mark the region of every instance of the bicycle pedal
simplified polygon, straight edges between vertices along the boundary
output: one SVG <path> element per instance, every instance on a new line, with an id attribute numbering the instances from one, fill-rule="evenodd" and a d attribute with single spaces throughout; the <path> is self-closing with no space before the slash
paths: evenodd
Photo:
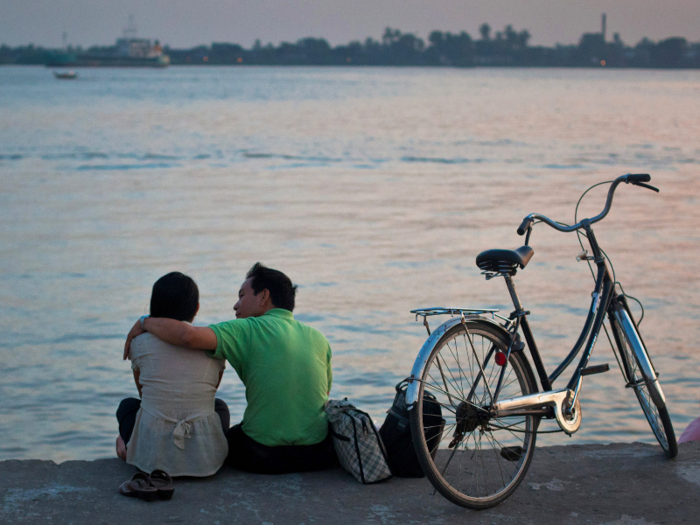
<path id="1" fill-rule="evenodd" d="M 506 447 L 502 447 L 500 453 L 501 457 L 502 457 L 508 461 L 518 461 L 521 457 L 524 449 L 520 446 L 508 446 Z"/>
<path id="2" fill-rule="evenodd" d="M 603 364 L 599 365 L 585 368 L 580 371 L 581 376 L 585 376 L 602 373 L 606 372 L 610 370 L 609 364 Z"/>

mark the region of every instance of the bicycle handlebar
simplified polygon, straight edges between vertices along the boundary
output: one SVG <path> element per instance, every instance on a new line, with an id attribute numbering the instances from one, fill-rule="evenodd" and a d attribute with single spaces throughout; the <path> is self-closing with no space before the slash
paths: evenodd
<path id="1" fill-rule="evenodd" d="M 533 221 L 533 220 L 530 216 L 526 216 L 520 226 L 517 230 L 518 235 L 523 236 L 530 227 Z"/>
<path id="2" fill-rule="evenodd" d="M 569 226 L 562 225 L 541 214 L 533 213 L 526 216 L 517 231 L 518 235 L 522 236 L 532 225 L 535 220 L 540 220 L 556 230 L 564 232 L 570 232 L 575 231 L 583 227 L 585 222 L 589 225 L 601 220 L 609 213 L 612 203 L 614 193 L 618 185 L 623 182 L 646 188 L 654 191 L 659 192 L 657 188 L 643 183 L 648 182 L 652 179 L 649 174 L 626 174 L 615 179 L 612 183 L 608 193 L 604 210 L 598 215 L 590 219 L 583 219 L 575 225 Z"/>
<path id="3" fill-rule="evenodd" d="M 644 182 L 648 182 L 652 179 L 651 178 L 649 174 L 628 174 L 622 177 L 626 177 L 626 181 L 625 182 L 629 183 Z"/>

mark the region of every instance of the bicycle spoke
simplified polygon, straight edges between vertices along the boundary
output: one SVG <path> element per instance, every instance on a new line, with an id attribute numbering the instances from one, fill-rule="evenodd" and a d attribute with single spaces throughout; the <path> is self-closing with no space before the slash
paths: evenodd
<path id="1" fill-rule="evenodd" d="M 458 349 L 456 356 L 455 354 L 452 350 L 452 349 L 449 343 L 446 344 L 446 345 L 450 351 L 455 361 L 456 361 L 459 372 L 460 390 L 462 397 L 464 397 L 464 393 L 462 377 L 464 376 L 464 373 L 459 362 L 458 354 L 459 356 Z M 454 375 L 452 375 L 452 376 L 454 380 Z"/>
<path id="2" fill-rule="evenodd" d="M 437 440 L 437 441 L 434 447 L 430 450 L 429 451 L 431 455 L 436 454 L 436 451 L 439 450 L 440 445 L 442 441 L 443 440 Z M 449 436 L 456 425 L 457 424 L 453 424 L 448 428 L 447 428 L 443 431 L 443 435 L 445 435 Z"/>
<path id="3" fill-rule="evenodd" d="M 425 383 L 430 387 L 432 391 L 439 393 L 445 394 L 446 396 L 450 396 L 450 394 L 441 389 L 437 385 L 430 383 Z M 461 401 L 479 410 L 484 411 L 486 410 L 484 408 L 463 399 L 457 398 Z M 448 405 L 441 403 L 437 403 L 441 406 L 449 409 L 453 413 L 457 413 L 454 412 L 455 406 L 453 405 Z"/>
<path id="4" fill-rule="evenodd" d="M 502 390 L 506 388 L 517 381 L 518 381 L 517 377 L 511 381 L 502 386 Z"/>
<path id="5" fill-rule="evenodd" d="M 478 356 L 474 347 L 472 339 L 467 331 L 466 336 L 471 348 L 480 371 L 481 375 L 485 378 L 485 374 L 482 366 L 478 359 Z M 485 387 L 488 391 L 490 399 L 493 399 L 488 383 L 485 383 Z"/>
<path id="6" fill-rule="evenodd" d="M 464 401 L 464 399 L 460 398 L 458 395 L 451 393 L 447 390 L 441 388 L 438 381 L 429 373 L 428 376 L 431 382 L 425 383 L 432 388 L 431 389 L 443 394 L 448 397 L 451 403 L 455 403 L 452 400 L 453 397 L 460 401 Z M 453 405 L 456 406 L 456 404 Z"/>
<path id="7" fill-rule="evenodd" d="M 464 397 L 464 387 L 463 380 L 467 378 L 465 378 L 465 374 L 462 368 L 459 357 L 459 349 L 457 343 L 457 339 L 455 339 L 455 347 L 456 353 L 455 357 L 459 371 L 460 371 L 460 382 L 462 394 Z"/>
<path id="8" fill-rule="evenodd" d="M 474 366 L 471 353 L 469 350 L 469 346 L 467 342 L 466 335 L 463 333 L 462 338 L 468 363 L 471 381 L 467 377 L 467 381 L 469 384 L 470 392 L 471 393 L 467 395 L 467 399 L 469 399 L 473 393 L 479 380 L 480 376 L 477 372 L 475 377 L 474 370 Z"/>
<path id="9" fill-rule="evenodd" d="M 439 353 L 436 357 L 436 364 L 440 373 L 445 389 L 447 393 L 446 394 L 451 403 L 453 403 L 452 396 L 449 392 L 448 381 L 445 375 L 443 368 L 440 361 L 441 360 L 441 356 Z"/>
<path id="10" fill-rule="evenodd" d="M 442 424 L 438 425 L 426 426 L 424 426 L 424 430 L 435 429 L 433 428 L 438 428 L 442 427 Z M 455 423 L 451 425 L 454 426 L 456 426 L 456 423 Z"/>
<path id="11" fill-rule="evenodd" d="M 497 449 L 496 445 L 497 441 L 491 433 L 491 440 L 485 432 L 486 439 L 490 441 L 492 445 L 492 449 L 495 455 L 496 464 L 498 465 L 502 486 L 506 486 L 506 482 L 503 477 L 503 466 L 500 459 L 499 454 L 496 449 Z M 500 449 L 504 448 L 501 445 Z"/>
<path id="12" fill-rule="evenodd" d="M 482 467 L 485 477 L 485 482 L 486 490 L 489 490 L 489 486 L 493 483 L 489 474 L 489 469 L 486 468 L 485 459 L 486 455 L 482 448 L 482 452 L 480 455 L 480 459 Z M 483 433 L 479 432 L 479 440 L 481 444 L 483 437 Z"/>
<path id="13" fill-rule="evenodd" d="M 449 373 L 453 380 L 453 385 L 454 383 L 456 387 L 456 378 L 455 380 L 454 375 L 452 372 L 451 368 L 446 366 L 446 363 L 444 357 L 443 358 L 443 363 L 447 368 Z M 462 394 L 462 397 L 464 397 L 464 392 L 460 390 Z M 449 349 L 449 343 L 447 346 L 448 346 Z"/>
<path id="14" fill-rule="evenodd" d="M 463 343 L 464 343 L 465 352 L 468 362 L 469 370 L 471 374 L 470 390 L 472 389 L 476 379 L 475 379 L 473 371 L 474 367 L 472 360 L 471 354 L 469 351 L 469 347 L 466 339 L 466 335 L 462 334 Z"/>
<path id="15" fill-rule="evenodd" d="M 458 449 L 458 445 L 460 444 L 457 444 L 453 449 L 452 453 L 451 453 L 449 458 L 444 468 L 443 469 L 441 474 L 444 476 L 444 474 Z"/>
<path id="16" fill-rule="evenodd" d="M 507 426 L 500 426 L 494 427 L 502 430 L 507 430 L 516 426 L 520 424 L 525 423 L 525 420 L 522 420 Z M 490 421 L 491 426 L 493 426 L 493 425 Z"/>

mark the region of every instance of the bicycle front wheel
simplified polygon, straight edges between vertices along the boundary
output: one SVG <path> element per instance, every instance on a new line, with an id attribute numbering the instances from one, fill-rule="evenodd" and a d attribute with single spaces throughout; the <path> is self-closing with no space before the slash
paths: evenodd
<path id="1" fill-rule="evenodd" d="M 466 325 L 458 324 L 446 332 L 436 344 L 427 361 L 420 382 L 418 399 L 422 400 L 411 411 L 411 424 L 414 446 L 423 471 L 436 489 L 451 502 L 464 507 L 482 509 L 496 505 L 510 496 L 524 478 L 534 453 L 537 427 L 540 418 L 533 416 L 490 418 L 489 411 L 502 368 L 497 362 L 497 352 L 508 352 L 507 334 L 483 321 L 469 320 Z M 522 352 L 513 352 L 507 361 L 499 399 L 521 396 L 536 392 L 535 380 L 528 362 Z M 431 398 L 426 393 L 434 395 L 442 411 L 444 421 L 438 421 L 433 411 L 423 410 Z"/>
<path id="2" fill-rule="evenodd" d="M 665 399 L 655 371 L 645 346 L 626 306 L 619 304 L 613 311 L 614 316 L 613 331 L 616 340 L 626 376 L 628 386 L 633 388 L 647 420 L 655 436 L 668 458 L 674 458 L 678 452 L 677 442 L 671 420 L 665 403 Z"/>

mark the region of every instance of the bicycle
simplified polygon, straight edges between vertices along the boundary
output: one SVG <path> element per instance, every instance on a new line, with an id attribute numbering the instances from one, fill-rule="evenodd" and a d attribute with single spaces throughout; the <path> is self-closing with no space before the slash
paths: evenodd
<path id="1" fill-rule="evenodd" d="M 536 437 L 542 420 L 556 420 L 560 430 L 570 435 L 579 429 L 582 418 L 580 395 L 583 378 L 608 371 L 610 365 L 587 366 L 601 329 L 605 330 L 627 387 L 634 389 L 643 411 L 659 443 L 669 458 L 677 456 L 677 443 L 657 373 L 647 351 L 627 302 L 628 297 L 606 262 L 607 256 L 597 241 L 591 226 L 605 217 L 610 210 L 615 190 L 621 182 L 659 191 L 646 183 L 652 179 L 648 174 L 628 174 L 611 181 L 604 210 L 598 215 L 569 226 L 536 213 L 526 216 L 516 233 L 526 236 L 524 246 L 514 250 L 489 250 L 477 255 L 476 262 L 487 280 L 497 277 L 504 277 L 515 310 L 506 318 L 493 309 L 467 308 L 422 308 L 411 312 L 422 317 L 429 336 L 414 362 L 406 395 L 415 450 L 425 474 L 437 491 L 457 505 L 475 509 L 485 509 L 499 504 L 513 493 L 525 476 L 534 454 Z M 581 237 L 586 237 L 593 255 L 586 250 L 576 259 L 593 262 L 597 269 L 592 300 L 582 332 L 571 351 L 551 374 L 547 374 L 527 318 L 529 312 L 524 309 L 516 291 L 513 278 L 518 269 L 524 269 L 535 253 L 529 245 L 533 225 L 544 223 L 560 232 L 577 232 L 582 247 Z M 437 397 L 445 420 L 425 421 L 421 399 L 427 390 Z M 554 390 L 552 385 L 583 349 L 583 353 L 566 387 Z M 431 333 L 428 318 L 445 314 L 453 316 Z M 440 440 L 426 441 L 426 430 L 445 426 Z M 525 353 L 525 345 L 529 351 L 537 378 Z"/>

